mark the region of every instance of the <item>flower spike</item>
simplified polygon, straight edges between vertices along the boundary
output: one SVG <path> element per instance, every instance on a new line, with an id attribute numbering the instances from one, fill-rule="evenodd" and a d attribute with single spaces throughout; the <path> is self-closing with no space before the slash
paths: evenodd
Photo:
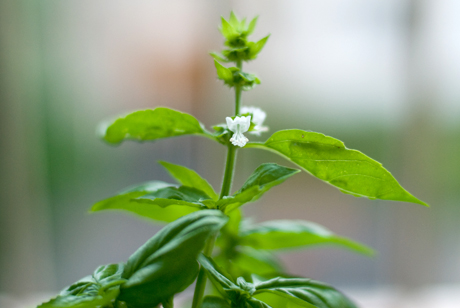
<path id="1" fill-rule="evenodd" d="M 251 120 L 251 116 L 244 116 L 240 117 L 238 116 L 233 119 L 229 117 L 226 117 L 227 126 L 230 131 L 234 132 L 234 133 L 230 140 L 234 146 L 244 147 L 247 142 L 249 141 L 242 133 L 247 132 L 250 126 Z"/>

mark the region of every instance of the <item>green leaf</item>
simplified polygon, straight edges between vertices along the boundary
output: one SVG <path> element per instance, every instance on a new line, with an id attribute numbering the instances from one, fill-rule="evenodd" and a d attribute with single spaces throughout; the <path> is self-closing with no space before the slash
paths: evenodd
<path id="1" fill-rule="evenodd" d="M 214 52 L 211 52 L 210 54 L 216 61 L 225 62 L 231 62 L 228 59 L 224 58 L 224 56 Z"/>
<path id="2" fill-rule="evenodd" d="M 141 197 L 167 187 L 174 187 L 174 185 L 159 181 L 152 181 L 128 188 L 123 191 L 118 195 L 101 201 L 95 204 L 90 211 L 95 212 L 103 210 L 125 210 L 144 217 L 158 221 L 170 222 L 191 213 L 199 210 L 199 208 L 180 205 L 170 205 L 166 207 L 163 207 L 158 204 L 149 204 L 148 201 L 140 202 L 137 198 Z"/>
<path id="3" fill-rule="evenodd" d="M 270 35 L 267 36 L 256 42 L 255 43 L 251 42 L 251 44 L 248 44 L 249 48 L 249 58 L 251 59 L 255 59 L 258 54 L 262 50 L 266 43 Z"/>
<path id="4" fill-rule="evenodd" d="M 221 17 L 221 22 L 222 24 L 220 30 L 223 36 L 228 40 L 238 36 L 239 34 L 236 30 L 225 18 Z"/>
<path id="5" fill-rule="evenodd" d="M 248 202 L 252 202 L 258 199 L 267 191 L 274 186 L 279 185 L 291 176 L 299 172 L 300 170 L 285 167 L 272 163 L 264 163 L 257 168 L 244 184 L 242 188 L 232 196 L 225 197 L 217 202 L 218 208 L 225 211 L 227 213 Z"/>
<path id="6" fill-rule="evenodd" d="M 180 184 L 198 189 L 205 193 L 213 199 L 217 201 L 218 197 L 219 197 L 210 184 L 203 178 L 199 174 L 192 170 L 183 166 L 178 165 L 163 161 L 158 162 L 168 170 L 173 177 L 178 180 Z"/>
<path id="7" fill-rule="evenodd" d="M 184 186 L 177 187 L 166 187 L 144 195 L 133 200 L 134 201 L 142 203 L 146 203 L 152 205 L 157 205 L 164 208 L 174 205 L 178 205 L 192 207 L 200 209 L 211 208 L 215 208 L 215 202 L 207 195 L 202 191 L 195 188 Z"/>
<path id="8" fill-rule="evenodd" d="M 254 249 L 250 247 L 240 247 L 235 257 L 231 260 L 233 267 L 237 267 L 230 273 L 236 277 L 241 276 L 246 277 L 250 277 L 251 273 L 262 277 L 268 277 L 270 278 L 279 275 L 283 270 L 283 269 L 278 259 L 271 253 L 267 251 Z"/>
<path id="9" fill-rule="evenodd" d="M 223 80 L 230 85 L 233 84 L 233 74 L 231 70 L 222 65 L 216 60 L 214 60 L 215 68 L 216 66 L 217 74 L 219 79 Z"/>
<path id="10" fill-rule="evenodd" d="M 295 163 L 314 176 L 336 187 L 342 192 L 356 196 L 368 198 L 410 202 L 428 206 L 427 204 L 416 198 L 404 189 L 390 173 L 381 164 L 358 151 L 349 149 L 340 141 L 331 137 L 318 133 L 294 129 L 275 132 L 265 143 L 249 143 L 245 147 L 253 147 L 272 151 Z"/>
<path id="11" fill-rule="evenodd" d="M 210 258 L 202 254 L 198 255 L 198 260 L 201 265 L 206 271 L 210 279 L 216 286 L 220 286 L 223 289 L 231 289 L 238 288 L 236 284 L 233 282 L 233 278 L 220 267 Z"/>
<path id="12" fill-rule="evenodd" d="M 136 111 L 124 117 L 119 118 L 102 130 L 104 140 L 113 144 L 118 144 L 125 140 L 148 141 L 152 141 L 158 139 L 186 135 L 199 135 L 214 139 L 211 133 L 207 132 L 199 121 L 191 115 L 167 108 L 159 107 L 152 110 L 146 110 Z"/>
<path id="13" fill-rule="evenodd" d="M 269 250 L 295 248 L 302 248 L 320 244 L 330 244 L 339 245 L 363 254 L 369 255 L 373 255 L 374 251 L 370 248 L 344 237 L 337 236 L 329 230 L 317 224 L 307 221 L 293 220 L 277 220 L 270 221 L 244 228 L 240 234 L 241 239 L 240 244 L 252 247 L 258 249 L 265 249 Z"/>
<path id="14" fill-rule="evenodd" d="M 215 296 L 206 296 L 203 300 L 203 302 L 201 306 L 201 308 L 231 308 L 231 307 L 227 301 L 222 298 Z"/>
<path id="15" fill-rule="evenodd" d="M 252 34 L 255 29 L 257 23 L 258 17 L 257 15 L 256 17 L 252 19 L 248 26 L 247 30 L 246 31 L 246 35 L 248 35 Z"/>
<path id="16" fill-rule="evenodd" d="M 203 210 L 178 219 L 165 227 L 141 247 L 129 258 L 122 275 L 128 281 L 122 286 L 118 300 L 126 302 L 129 307 L 154 307 L 160 303 L 168 301 L 174 294 L 182 291 L 194 281 L 198 271 L 197 257 L 203 248 L 208 237 L 217 232 L 227 222 L 227 217 L 217 210 Z"/>
<path id="17" fill-rule="evenodd" d="M 273 307 L 282 308 L 300 307 L 317 308 L 356 308 L 356 305 L 350 301 L 347 297 L 329 285 L 309 279 L 299 278 L 282 278 L 278 277 L 255 285 L 256 291 L 253 296 L 258 299 Z"/>
<path id="18" fill-rule="evenodd" d="M 110 304 L 112 300 L 118 296 L 120 285 L 126 282 L 121 276 L 123 269 L 123 263 L 118 264 L 112 264 L 98 267 L 92 276 L 85 277 L 64 290 L 55 298 L 46 303 L 41 304 L 38 308 L 86 308 L 103 307 Z"/>

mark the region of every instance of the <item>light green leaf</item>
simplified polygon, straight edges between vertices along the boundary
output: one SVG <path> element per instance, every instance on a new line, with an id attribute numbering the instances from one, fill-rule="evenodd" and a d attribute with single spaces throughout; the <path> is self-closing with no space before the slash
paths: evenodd
<path id="1" fill-rule="evenodd" d="M 258 18 L 258 16 L 256 16 L 256 17 L 252 19 L 248 26 L 247 30 L 246 31 L 246 35 L 248 35 L 252 34 L 256 26 Z"/>
<path id="2" fill-rule="evenodd" d="M 86 308 L 103 307 L 110 304 L 112 300 L 118 296 L 120 285 L 126 282 L 126 280 L 121 278 L 123 267 L 123 263 L 118 264 L 112 264 L 99 267 L 92 276 L 85 277 L 64 290 L 55 298 L 46 303 L 42 304 L 36 308 Z"/>
<path id="3" fill-rule="evenodd" d="M 281 249 L 304 248 L 312 245 L 325 244 L 331 244 L 338 245 L 363 254 L 369 255 L 373 255 L 374 251 L 370 248 L 344 237 L 337 236 L 329 230 L 317 224 L 308 221 L 292 220 L 277 220 L 270 221 L 244 228 L 240 234 L 241 239 L 240 244 L 252 247 L 258 249 L 263 249 L 272 250 Z"/>
<path id="4" fill-rule="evenodd" d="M 311 174 L 324 181 L 336 187 L 342 192 L 356 196 L 365 197 L 372 199 L 379 199 L 410 202 L 428 206 L 405 190 L 390 173 L 381 164 L 358 151 L 349 149 L 340 141 L 331 137 L 318 133 L 294 129 L 275 132 L 265 143 L 250 143 L 245 146 L 273 151 L 298 165 Z"/>
<path id="5" fill-rule="evenodd" d="M 249 48 L 249 58 L 251 59 L 255 59 L 258 54 L 262 50 L 266 43 L 270 35 L 267 35 L 267 36 L 258 41 L 254 43 L 248 44 Z"/>
<path id="6" fill-rule="evenodd" d="M 203 302 L 201 306 L 201 308 L 231 308 L 231 307 L 227 301 L 222 298 L 215 296 L 206 296 L 203 300 Z"/>
<path id="7" fill-rule="evenodd" d="M 217 232 L 226 223 L 227 219 L 219 210 L 203 210 L 183 217 L 169 224 L 143 245 L 129 259 L 121 276 L 128 281 L 122 286 L 118 299 L 126 302 L 129 307 L 154 307 L 160 303 L 167 301 L 175 294 L 182 291 L 194 281 L 198 271 L 197 257 L 203 248 L 208 237 Z"/>
<path id="8" fill-rule="evenodd" d="M 222 24 L 220 30 L 223 36 L 228 40 L 233 38 L 239 35 L 239 34 L 236 30 L 225 18 L 221 17 L 221 22 Z"/>
<path id="9" fill-rule="evenodd" d="M 222 65 L 216 60 L 214 60 L 214 62 L 217 72 L 218 78 L 225 81 L 225 82 L 229 84 L 233 84 L 233 74 L 231 70 Z"/>
<path id="10" fill-rule="evenodd" d="M 118 195 L 101 201 L 95 204 L 90 211 L 95 212 L 103 210 L 125 210 L 146 218 L 152 219 L 157 221 L 170 222 L 191 213 L 199 210 L 199 207 L 192 207 L 176 204 L 163 207 L 158 204 L 149 204 L 148 201 L 136 200 L 140 197 L 167 187 L 174 187 L 174 185 L 159 181 L 153 181 L 134 186 L 126 189 Z"/>
<path id="11" fill-rule="evenodd" d="M 203 178 L 199 174 L 192 170 L 183 166 L 178 165 L 163 161 L 158 162 L 168 170 L 173 177 L 179 181 L 179 183 L 185 186 L 192 187 L 202 191 L 213 199 L 217 201 L 218 197 L 219 197 L 210 184 Z"/>
<path id="12" fill-rule="evenodd" d="M 245 203 L 255 201 L 261 197 L 264 193 L 274 186 L 279 185 L 291 176 L 299 172 L 300 170 L 285 167 L 272 163 L 264 163 L 257 168 L 244 184 L 240 190 L 230 197 L 225 197 L 217 202 L 218 208 L 228 213 Z"/>
<path id="13" fill-rule="evenodd" d="M 210 55 L 217 61 L 223 62 L 227 63 L 230 62 L 228 59 L 224 58 L 224 56 L 214 52 L 211 52 Z"/>
<path id="14" fill-rule="evenodd" d="M 191 115 L 167 108 L 159 107 L 152 110 L 146 110 L 136 111 L 124 117 L 119 118 L 102 130 L 104 140 L 113 144 L 117 144 L 125 140 L 148 141 L 152 141 L 158 139 L 186 135 L 199 135 L 214 139 L 211 133 L 207 132 L 199 121 Z"/>
<path id="15" fill-rule="evenodd" d="M 278 277 L 255 285 L 256 291 L 253 296 L 258 299 L 266 303 L 272 307 L 283 308 L 293 307 L 298 308 L 302 307 L 313 308 L 356 308 L 356 305 L 350 301 L 347 297 L 329 285 L 309 279 L 301 278 L 282 278 Z"/>

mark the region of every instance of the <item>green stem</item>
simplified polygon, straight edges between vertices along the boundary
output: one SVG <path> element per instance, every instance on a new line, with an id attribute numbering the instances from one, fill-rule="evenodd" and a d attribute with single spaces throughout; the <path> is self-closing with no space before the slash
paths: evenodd
<path id="1" fill-rule="evenodd" d="M 199 272 L 195 288 L 192 306 L 192 308 L 197 308 L 201 306 L 201 302 L 203 297 L 206 285 L 206 272 L 204 268 L 201 268 Z M 217 232 L 216 234 L 209 238 L 206 244 L 204 249 L 203 254 L 209 257 L 211 257 L 215 242 L 217 237 Z"/>
<path id="2" fill-rule="evenodd" d="M 229 143 L 228 147 L 226 163 L 225 168 L 223 181 L 221 191 L 219 199 L 229 195 L 230 193 L 234 173 L 234 169 L 236 158 L 236 147 Z M 207 277 L 204 268 L 201 268 L 198 275 L 193 298 L 192 308 L 200 308 L 205 289 Z M 202 254 L 211 257 L 215 242 L 218 234 L 215 235 L 208 239 Z M 242 89 L 240 86 L 235 86 L 235 117 L 239 114 L 240 110 L 240 106 Z M 242 70 L 242 62 L 240 59 L 236 64 L 239 69 Z"/>

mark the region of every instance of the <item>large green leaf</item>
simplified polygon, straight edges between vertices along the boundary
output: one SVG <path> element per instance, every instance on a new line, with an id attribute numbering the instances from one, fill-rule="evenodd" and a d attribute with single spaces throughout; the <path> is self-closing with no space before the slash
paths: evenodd
<path id="1" fill-rule="evenodd" d="M 173 204 L 165 207 L 158 204 L 154 204 L 137 199 L 143 196 L 168 187 L 175 187 L 174 185 L 159 181 L 153 181 L 131 187 L 121 192 L 115 196 L 101 201 L 95 204 L 91 209 L 92 212 L 104 210 L 125 210 L 136 214 L 146 218 L 152 219 L 157 221 L 170 222 L 191 213 L 199 210 L 200 208 L 196 206 L 185 206 L 178 204 Z"/>
<path id="2" fill-rule="evenodd" d="M 126 302 L 128 306 L 133 308 L 154 307 L 163 301 L 167 301 L 175 294 L 182 291 L 194 281 L 198 271 L 197 256 L 203 248 L 206 240 L 209 236 L 216 233 L 227 222 L 227 217 L 217 210 L 203 210 L 183 217 L 169 224 L 148 241 L 129 258 L 122 275 L 127 281 L 120 290 L 119 299 Z"/>
<path id="3" fill-rule="evenodd" d="M 264 249 L 271 250 L 278 249 L 301 248 L 319 244 L 332 244 L 339 245 L 364 254 L 371 255 L 375 252 L 370 248 L 344 237 L 337 236 L 329 230 L 315 223 L 297 220 L 277 220 L 273 221 L 268 221 L 260 224 L 249 226 L 240 231 L 240 245 L 244 245 L 253 247 L 257 249 Z"/>
<path id="4" fill-rule="evenodd" d="M 266 303 L 272 307 L 281 308 L 295 308 L 299 307 L 318 308 L 356 308 L 356 305 L 350 301 L 347 297 L 332 287 L 324 283 L 304 278 L 280 278 L 278 277 L 255 285 L 256 290 L 252 296 Z"/>
<path id="5" fill-rule="evenodd" d="M 231 308 L 231 307 L 227 301 L 220 297 L 214 296 L 206 296 L 203 300 L 203 302 L 201 306 L 201 308 Z"/>
<path id="6" fill-rule="evenodd" d="M 270 278 L 279 275 L 283 270 L 282 266 L 276 257 L 271 253 L 267 251 L 263 250 L 252 249 L 249 247 L 240 247 L 235 257 L 231 261 L 232 265 L 232 269 L 231 274 L 236 277 L 241 276 L 246 277 L 244 278 L 249 279 L 251 274 L 257 275 L 261 277 L 266 277 Z"/>
<path id="7" fill-rule="evenodd" d="M 146 110 L 136 111 L 118 119 L 111 123 L 101 128 L 104 140 L 110 143 L 117 144 L 125 140 L 148 141 L 152 141 L 158 139 L 186 135 L 200 135 L 214 139 L 211 133 L 207 132 L 199 121 L 191 115 L 167 108 L 159 107 L 152 110 Z"/>
<path id="8" fill-rule="evenodd" d="M 55 298 L 46 303 L 42 304 L 36 308 L 86 308 L 103 307 L 110 304 L 112 300 L 118 296 L 120 285 L 126 282 L 126 280 L 121 278 L 123 270 L 123 263 L 101 266 L 97 269 L 92 276 L 88 276 L 80 280 L 64 290 Z"/>
<path id="9" fill-rule="evenodd" d="M 192 187 L 200 190 L 207 194 L 208 196 L 217 201 L 218 195 L 210 184 L 195 171 L 180 165 L 178 165 L 163 161 L 158 162 L 166 168 L 173 177 L 179 181 L 179 183 L 185 186 Z"/>
<path id="10" fill-rule="evenodd" d="M 410 202 L 428 206 L 427 204 L 416 198 L 404 189 L 391 174 L 378 162 L 356 150 L 347 149 L 341 141 L 319 133 L 293 129 L 275 132 L 265 143 L 248 143 L 246 147 L 258 148 L 272 151 L 295 163 L 314 176 L 336 187 L 345 193 L 360 197 L 367 197 L 371 199 L 379 199 Z"/>
<path id="11" fill-rule="evenodd" d="M 227 213 L 237 208 L 245 203 L 255 201 L 261 197 L 264 193 L 274 186 L 279 185 L 291 176 L 299 172 L 300 170 L 285 167 L 272 163 L 264 163 L 257 168 L 244 184 L 241 189 L 231 196 L 225 197 L 217 202 L 217 207 Z"/>

